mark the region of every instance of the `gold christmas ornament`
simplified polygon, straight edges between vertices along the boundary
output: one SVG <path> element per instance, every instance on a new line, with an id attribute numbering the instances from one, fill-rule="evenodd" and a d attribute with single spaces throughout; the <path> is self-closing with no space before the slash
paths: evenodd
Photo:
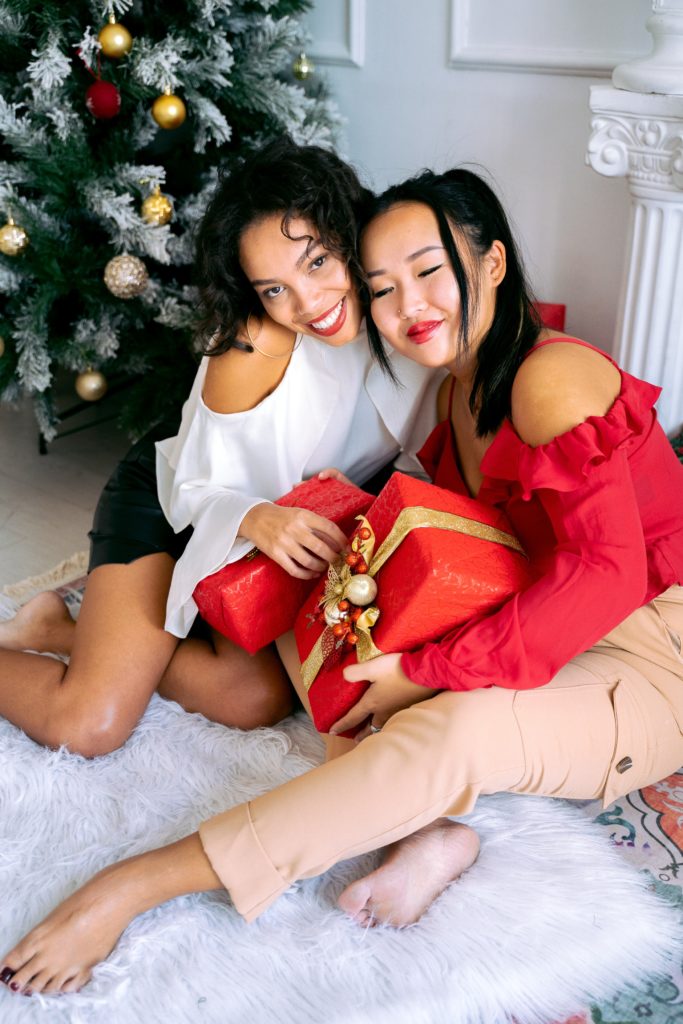
<path id="1" fill-rule="evenodd" d="M 148 285 L 149 277 L 144 263 L 136 256 L 125 254 L 112 258 L 107 264 L 104 271 L 104 282 L 112 294 L 119 298 L 128 299 L 140 295 Z"/>
<path id="2" fill-rule="evenodd" d="M 146 198 L 142 204 L 141 211 L 142 218 L 149 224 L 158 225 L 163 225 L 167 223 L 171 220 L 173 213 L 173 204 L 170 198 L 162 194 L 158 184 L 151 195 Z"/>
<path id="3" fill-rule="evenodd" d="M 108 384 L 106 377 L 99 371 L 89 368 L 77 376 L 75 383 L 75 390 L 79 397 L 84 401 L 92 402 L 97 401 L 103 397 L 107 390 Z"/>
<path id="4" fill-rule="evenodd" d="M 25 250 L 29 243 L 29 237 L 26 231 L 14 222 L 13 218 L 10 216 L 7 223 L 0 228 L 0 252 L 8 256 L 14 257 L 20 254 Z"/>
<path id="5" fill-rule="evenodd" d="M 377 595 L 378 587 L 374 578 L 366 574 L 357 574 L 352 576 L 346 584 L 344 590 L 344 598 L 357 606 L 364 607 L 371 603 Z"/>
<path id="6" fill-rule="evenodd" d="M 315 64 L 302 52 L 293 63 L 292 70 L 295 77 L 300 80 L 304 81 L 311 77 L 315 71 Z"/>
<path id="7" fill-rule="evenodd" d="M 109 23 L 101 29 L 98 35 L 98 40 L 101 45 L 103 53 L 108 57 L 116 59 L 120 58 L 128 54 L 131 49 L 133 43 L 133 39 L 131 34 L 125 26 L 116 22 L 115 16 L 111 14 L 109 19 Z"/>
<path id="8" fill-rule="evenodd" d="M 180 126 L 186 120 L 186 107 L 182 99 L 167 89 L 164 94 L 158 97 L 153 104 L 151 113 L 154 119 L 160 127 L 167 130 L 171 130 Z"/>

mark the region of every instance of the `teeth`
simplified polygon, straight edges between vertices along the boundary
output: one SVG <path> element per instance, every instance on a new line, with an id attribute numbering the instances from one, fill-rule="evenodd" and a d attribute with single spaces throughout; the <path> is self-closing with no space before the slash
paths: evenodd
<path id="1" fill-rule="evenodd" d="M 323 319 L 319 321 L 314 321 L 310 322 L 310 326 L 317 330 L 326 330 L 334 324 L 340 315 L 343 303 L 343 298 L 332 311 L 332 312 Z"/>

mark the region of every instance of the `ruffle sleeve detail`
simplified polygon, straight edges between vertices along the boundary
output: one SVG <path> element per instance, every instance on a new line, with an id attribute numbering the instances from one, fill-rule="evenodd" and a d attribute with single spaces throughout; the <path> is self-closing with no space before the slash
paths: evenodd
<path id="1" fill-rule="evenodd" d="M 656 419 L 654 405 L 661 392 L 661 388 L 639 380 L 622 371 L 622 384 L 620 392 L 609 411 L 603 416 L 590 417 L 580 424 L 546 444 L 532 447 L 522 441 L 509 420 L 504 422 L 495 440 L 486 453 L 481 465 L 484 478 L 479 494 L 480 499 L 498 505 L 515 494 L 528 501 L 533 491 L 544 488 L 562 492 L 572 491 L 586 479 L 592 468 L 606 462 L 616 450 L 637 447 L 647 438 Z"/>

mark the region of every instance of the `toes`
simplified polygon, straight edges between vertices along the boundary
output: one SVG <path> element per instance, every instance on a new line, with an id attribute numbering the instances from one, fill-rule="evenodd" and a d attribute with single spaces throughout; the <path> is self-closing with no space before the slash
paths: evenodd
<path id="1" fill-rule="evenodd" d="M 81 971 L 72 977 L 62 985 L 61 990 L 64 993 L 76 993 L 91 979 L 91 971 Z"/>
<path id="2" fill-rule="evenodd" d="M 30 988 L 35 992 L 36 986 L 32 984 L 32 980 L 36 974 L 40 971 L 42 965 L 37 962 L 35 958 L 31 958 L 16 970 L 11 980 L 9 981 L 8 986 L 12 991 L 17 992 L 22 991 L 26 988 Z"/>
<path id="3" fill-rule="evenodd" d="M 371 895 L 371 888 L 367 878 L 362 878 L 348 886 L 340 895 L 338 901 L 338 906 L 347 914 L 355 919 L 366 909 Z"/>
<path id="4" fill-rule="evenodd" d="M 74 992 L 79 990 L 81 986 L 90 976 L 89 972 L 81 970 L 75 966 L 70 966 L 58 971 L 51 971 L 52 976 L 49 981 L 42 990 L 44 994 L 48 995 L 67 992 Z"/>

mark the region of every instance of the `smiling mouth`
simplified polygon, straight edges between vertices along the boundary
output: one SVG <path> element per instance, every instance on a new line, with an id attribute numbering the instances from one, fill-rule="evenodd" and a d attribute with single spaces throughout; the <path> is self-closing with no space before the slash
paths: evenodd
<path id="1" fill-rule="evenodd" d="M 346 297 L 343 297 L 336 305 L 326 312 L 317 320 L 308 322 L 305 326 L 319 334 L 325 336 L 329 336 L 335 334 L 343 325 L 345 321 L 347 309 L 346 304 Z"/>
<path id="2" fill-rule="evenodd" d="M 408 329 L 407 334 L 408 339 L 414 344 L 420 345 L 425 343 L 431 339 L 441 326 L 442 320 L 419 321 Z"/>

